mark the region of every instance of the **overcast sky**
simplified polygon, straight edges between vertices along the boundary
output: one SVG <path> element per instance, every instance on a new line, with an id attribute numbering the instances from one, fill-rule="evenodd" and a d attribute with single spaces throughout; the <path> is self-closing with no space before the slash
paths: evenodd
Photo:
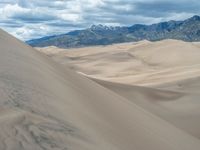
<path id="1" fill-rule="evenodd" d="M 127 26 L 139 23 L 144 24 L 149 24 L 156 23 L 161 21 L 174 20 L 182 20 L 190 17 L 194 15 L 200 15 L 200 0 L 0 0 L 0 27 L 17 37 L 23 40 L 26 40 L 40 37 L 55 34 L 65 33 L 72 30 L 85 28 L 89 27 L 93 24 L 99 24 L 117 26 Z"/>

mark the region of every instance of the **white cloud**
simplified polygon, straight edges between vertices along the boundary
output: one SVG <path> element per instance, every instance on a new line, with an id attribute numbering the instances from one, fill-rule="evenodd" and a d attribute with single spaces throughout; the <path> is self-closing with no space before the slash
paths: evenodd
<path id="1" fill-rule="evenodd" d="M 5 5 L 5 7 L 1 8 L 0 9 L 1 17 L 4 19 L 9 18 L 16 14 L 21 13 L 28 13 L 30 10 L 29 9 L 20 7 L 18 4 L 10 5 L 12 4 L 9 4 Z"/>
<path id="2" fill-rule="evenodd" d="M 168 20 L 183 20 L 190 17 L 195 15 L 195 13 L 187 13 L 184 12 L 180 13 L 171 13 L 171 15 L 168 15 L 170 16 L 164 19 L 165 21 Z"/>
<path id="3" fill-rule="evenodd" d="M 64 14 L 59 15 L 60 18 L 64 20 L 69 21 L 76 22 L 80 20 L 81 18 L 80 14 L 68 14 L 62 13 Z"/>
<path id="4" fill-rule="evenodd" d="M 47 26 L 40 24 L 36 25 L 28 25 L 28 26 L 26 25 L 22 27 L 16 29 L 16 30 L 10 32 L 13 34 L 13 35 L 19 38 L 23 37 L 23 39 L 28 39 L 33 36 L 37 36 L 43 34 L 48 34 L 46 33 L 50 32 L 50 28 Z"/>
<path id="5" fill-rule="evenodd" d="M 35 38 L 52 34 L 64 33 L 70 30 L 85 28 L 93 24 L 118 25 L 132 25 L 136 23 L 143 23 L 148 24 L 155 23 L 161 21 L 172 20 L 182 20 L 191 16 L 194 14 L 200 14 L 200 9 L 199 11 L 200 4 L 200 0 L 189 0 L 191 1 L 183 0 L 176 1 L 172 0 L 0 0 L 0 26 L 9 32 L 21 39 L 25 40 Z"/>

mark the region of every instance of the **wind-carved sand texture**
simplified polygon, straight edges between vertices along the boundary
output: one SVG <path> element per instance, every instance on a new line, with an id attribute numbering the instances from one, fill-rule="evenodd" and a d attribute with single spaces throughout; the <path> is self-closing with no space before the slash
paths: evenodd
<path id="1" fill-rule="evenodd" d="M 93 81 L 75 72 L 68 67 L 56 63 L 46 56 L 40 53 L 9 35 L 3 31 L 0 31 L 0 129 L 0 149 L 3 150 L 93 150 L 200 150 L 200 142 L 197 136 L 193 135 L 163 118 L 155 114 L 151 110 L 141 106 L 135 100 L 140 99 L 151 102 L 149 98 L 154 95 L 144 96 L 150 91 L 154 92 L 154 89 L 134 87 L 135 95 L 130 99 L 123 95 L 123 91 L 115 94 L 115 90 L 107 88 L 103 81 L 99 85 L 98 81 Z M 157 98 L 163 97 L 161 93 Z M 198 110 L 193 109 L 192 113 Z M 166 106 L 170 106 L 166 101 Z M 186 112 L 190 111 L 189 107 Z M 173 93 L 177 98 L 176 93 Z M 155 100 L 160 102 L 160 99 Z M 190 105 L 191 109 L 194 106 Z"/>

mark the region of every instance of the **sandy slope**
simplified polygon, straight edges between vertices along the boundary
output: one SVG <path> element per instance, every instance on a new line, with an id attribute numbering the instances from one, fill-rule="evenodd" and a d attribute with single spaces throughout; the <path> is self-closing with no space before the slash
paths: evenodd
<path id="1" fill-rule="evenodd" d="M 63 50 L 55 48 L 50 49 L 55 53 L 51 54 L 48 52 L 49 48 L 41 49 L 42 51 L 52 57 L 57 61 L 63 64 L 71 64 L 75 70 L 77 70 L 91 77 L 116 82 L 130 84 L 135 85 L 139 85 L 152 86 L 184 79 L 196 77 L 200 75 L 200 52 L 199 43 L 190 43 L 181 41 L 171 40 L 166 40 L 162 41 L 154 42 L 145 41 L 134 43 L 117 44 L 109 46 L 82 48 L 77 49 Z"/>
<path id="2" fill-rule="evenodd" d="M 167 84 L 162 84 L 162 89 L 158 89 L 146 87 L 141 87 L 110 82 L 99 80 L 93 79 L 98 83 L 109 89 L 110 89 L 134 103 L 143 108 L 165 120 L 171 123 L 177 127 L 182 129 L 192 135 L 200 139 L 200 118 L 199 120 L 200 112 L 200 103 L 199 99 L 200 95 L 199 91 L 200 87 L 200 81 L 198 77 L 193 79 L 189 79 L 185 81 L 181 81 L 173 83 Z"/>
<path id="3" fill-rule="evenodd" d="M 120 96 L 90 80 L 76 73 L 53 62 L 46 57 L 2 31 L 0 31 L 0 126 L 0 150 L 7 150 L 75 150 L 79 149 L 86 150 L 162 150 L 200 150 L 200 141 L 195 137 L 188 134 L 183 130 L 177 128 L 160 118 L 150 113 L 127 99 Z"/>
<path id="4" fill-rule="evenodd" d="M 154 42 L 145 41 L 134 43 L 117 44 L 108 46 L 91 47 L 66 50 L 53 47 L 51 49 L 47 48 L 38 49 L 51 57 L 56 61 L 67 66 L 88 77 L 106 88 L 111 90 L 126 99 L 131 103 L 135 104 L 147 111 L 170 123 L 176 127 L 197 138 L 200 139 L 200 104 L 199 99 L 200 95 L 199 91 L 200 87 L 200 44 L 197 42 L 191 43 L 173 40 L 166 40 L 162 41 Z"/>

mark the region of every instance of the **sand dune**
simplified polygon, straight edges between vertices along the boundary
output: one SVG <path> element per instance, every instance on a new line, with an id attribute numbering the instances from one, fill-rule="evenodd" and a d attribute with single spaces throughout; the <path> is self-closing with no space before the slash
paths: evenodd
<path id="1" fill-rule="evenodd" d="M 200 118 L 199 120 L 200 112 L 200 104 L 199 99 L 200 95 L 199 91 L 200 87 L 200 82 L 199 78 L 197 79 L 193 79 L 193 81 L 189 80 L 186 81 L 182 81 L 178 83 L 170 84 L 166 85 L 161 89 L 145 87 L 141 87 L 110 82 L 99 80 L 94 79 L 94 81 L 115 92 L 129 100 L 129 101 L 134 103 L 143 108 L 165 120 L 171 123 L 177 127 L 200 139 Z"/>
<path id="2" fill-rule="evenodd" d="M 85 150 L 140 150 L 200 150 L 200 143 L 199 139 L 178 128 L 159 117 L 149 112 L 143 108 L 125 98 L 85 77 L 77 74 L 69 69 L 51 61 L 49 58 L 39 53 L 2 31 L 0 31 L 0 100 L 0 149 L 5 150 L 71 150 L 81 149 Z"/>
<path id="3" fill-rule="evenodd" d="M 166 40 L 162 41 L 154 42 L 145 41 L 133 43 L 118 44 L 102 47 L 104 46 L 84 48 L 65 50 L 63 50 L 53 47 L 54 53 L 50 56 L 55 60 L 63 64 L 69 64 L 73 65 L 73 69 L 77 70 L 91 77 L 99 79 L 104 80 L 135 85 L 154 86 L 165 83 L 172 82 L 179 80 L 184 80 L 188 78 L 198 77 L 200 74 L 200 68 L 199 70 L 200 62 L 200 52 L 199 43 L 192 43 L 174 40 Z M 45 49 L 40 49 L 45 53 L 49 55 L 48 48 L 43 48 Z"/>
<path id="4" fill-rule="evenodd" d="M 192 43 L 174 40 L 165 40 L 156 42 L 143 41 L 134 43 L 117 44 L 108 46 L 91 47 L 65 50 L 54 47 L 50 50 L 48 47 L 40 49 L 39 50 L 51 57 L 56 61 L 78 72 L 78 73 L 88 77 L 97 83 L 121 96 L 130 102 L 140 107 L 158 117 L 166 121 L 177 128 L 194 137 L 200 140 L 200 104 L 199 100 L 200 94 L 199 92 L 200 88 L 200 44 L 197 42 Z"/>

